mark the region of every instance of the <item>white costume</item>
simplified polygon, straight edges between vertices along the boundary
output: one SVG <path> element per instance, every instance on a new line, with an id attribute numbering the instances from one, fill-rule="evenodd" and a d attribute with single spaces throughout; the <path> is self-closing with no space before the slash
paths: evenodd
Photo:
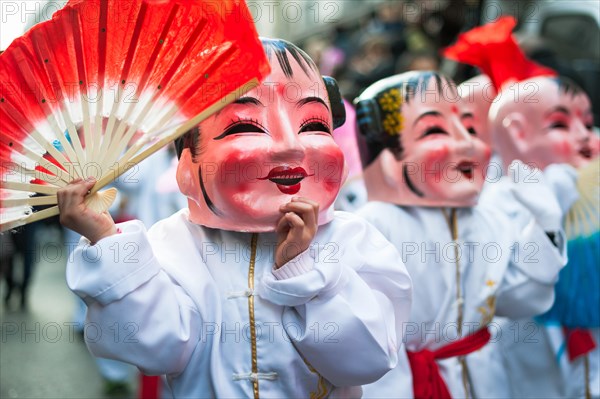
<path id="1" fill-rule="evenodd" d="M 415 297 L 409 323 L 405 327 L 404 335 L 406 350 L 413 352 L 438 349 L 458 339 L 457 329 L 460 305 L 457 300 L 457 275 L 459 280 L 463 306 L 462 316 L 463 336 L 471 334 L 487 325 L 495 314 L 514 318 L 530 316 L 544 312 L 551 306 L 554 297 L 553 286 L 565 261 L 563 244 L 558 250 L 527 209 L 523 206 L 505 207 L 500 211 L 500 204 L 518 204 L 510 190 L 499 189 L 489 201 L 481 201 L 476 207 L 456 209 L 456 219 L 459 273 L 457 273 L 456 249 L 447 217 L 452 210 L 432 207 L 401 207 L 390 203 L 374 202 L 368 204 L 358 212 L 379 229 L 400 251 L 414 284 Z M 437 361 L 442 376 L 452 396 L 456 398 L 471 397 L 464 389 L 469 383 L 478 397 L 493 397 L 486 388 L 503 382 L 496 379 L 493 370 L 472 364 L 466 356 L 468 382 L 463 381 L 462 365 L 457 357 Z M 413 397 L 412 374 L 407 355 L 403 349 L 399 356 L 399 366 L 376 383 L 363 387 L 365 397 Z M 492 342 L 497 339 L 498 329 L 492 324 L 490 328 Z"/>
<path id="2" fill-rule="evenodd" d="M 545 325 L 538 323 L 531 319 L 507 321 L 506 325 L 511 329 L 509 336 L 501 340 L 501 350 L 503 365 L 507 373 L 507 388 L 509 397 L 536 398 L 586 398 L 585 363 L 583 356 L 572 362 L 569 359 L 565 344 L 566 339 L 562 327 L 558 325 Z M 592 398 L 600 398 L 600 354 L 598 346 L 587 355 L 589 360 L 589 382 L 590 394 Z M 589 329 L 595 342 L 600 342 L 600 328 Z"/>
<path id="3" fill-rule="evenodd" d="M 187 208 L 153 226 L 147 233 L 141 222 L 133 221 L 118 225 L 123 233 L 105 238 L 93 246 L 83 238 L 67 270 L 67 282 L 88 304 L 88 322 L 98 327 L 98 338 L 88 331 L 88 346 L 94 354 L 133 363 L 147 374 L 166 374 L 175 397 L 278 397 L 326 396 L 331 393 L 357 394 L 361 389 L 351 387 L 375 381 L 396 365 L 401 336 L 401 325 L 407 321 L 411 302 L 411 282 L 397 251 L 376 229 L 354 215 L 338 211 L 332 222 L 319 228 L 310 248 L 277 270 L 273 270 L 273 251 L 278 240 L 275 233 L 250 234 L 213 229 L 190 223 Z"/>
<path id="4" fill-rule="evenodd" d="M 477 353 L 472 356 L 481 364 L 499 371 L 494 373 L 497 380 L 500 375 L 501 383 L 492 384 L 494 397 L 543 398 L 582 398 L 586 397 L 585 362 L 583 357 L 571 362 L 566 349 L 566 338 L 562 327 L 558 325 L 545 325 L 532 318 L 516 319 L 512 320 L 502 318 L 496 321 L 502 333 L 493 345 L 489 345 L 482 351 L 489 352 L 490 359 Z M 547 167 L 542 174 L 557 198 L 562 210 L 565 215 L 579 196 L 574 178 L 568 175 L 576 174 L 575 169 L 565 164 L 554 164 Z M 589 364 L 589 383 L 591 398 L 600 398 L 600 328 L 589 329 L 597 346 L 588 354 Z M 492 201 L 496 193 L 492 184 L 483 189 L 482 199 Z M 483 396 L 486 391 L 480 391 Z"/>

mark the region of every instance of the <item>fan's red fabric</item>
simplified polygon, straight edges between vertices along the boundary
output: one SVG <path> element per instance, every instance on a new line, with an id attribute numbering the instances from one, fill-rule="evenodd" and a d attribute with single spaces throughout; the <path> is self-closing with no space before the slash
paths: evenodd
<path id="1" fill-rule="evenodd" d="M 150 90 L 156 97 L 176 102 L 183 114 L 193 118 L 207 107 L 252 78 L 262 78 L 268 74 L 269 66 L 255 29 L 251 15 L 244 3 L 233 0 L 216 2 L 212 1 L 88 0 L 72 0 L 50 20 L 37 25 L 21 37 L 16 39 L 0 57 L 0 96 L 0 118 L 12 118 L 25 132 L 31 130 L 36 121 L 43 120 L 62 107 L 65 102 L 76 103 L 81 95 L 94 107 L 97 103 L 86 90 L 115 90 L 119 87 L 134 101 L 141 92 Z"/>
<path id="2" fill-rule="evenodd" d="M 507 81 L 520 81 L 539 76 L 555 76 L 556 72 L 549 68 L 540 65 L 528 59 L 518 45 L 512 35 L 512 31 L 516 25 L 516 20 L 512 17 L 502 17 L 494 22 L 473 29 L 460 35 L 456 43 L 444 49 L 441 53 L 447 58 L 478 67 L 484 73 L 489 76 L 498 92 Z"/>

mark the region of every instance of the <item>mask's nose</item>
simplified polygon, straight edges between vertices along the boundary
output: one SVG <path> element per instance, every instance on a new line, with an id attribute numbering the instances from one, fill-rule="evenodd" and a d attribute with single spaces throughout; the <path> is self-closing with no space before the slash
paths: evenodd
<path id="1" fill-rule="evenodd" d="M 572 130 L 573 137 L 578 144 L 580 145 L 590 140 L 591 133 L 581 121 L 575 119 L 573 121 L 571 130 Z"/>
<path id="2" fill-rule="evenodd" d="M 468 155 L 472 153 L 474 149 L 474 139 L 473 137 L 464 126 L 462 122 L 458 116 L 450 116 L 450 135 L 461 144 L 461 148 L 464 147 Z"/>
<path id="3" fill-rule="evenodd" d="M 273 141 L 273 145 L 272 147 L 274 160 L 280 162 L 290 162 L 299 161 L 304 159 L 305 149 L 300 140 L 299 134 L 286 114 L 282 112 L 270 123 L 270 130 Z"/>

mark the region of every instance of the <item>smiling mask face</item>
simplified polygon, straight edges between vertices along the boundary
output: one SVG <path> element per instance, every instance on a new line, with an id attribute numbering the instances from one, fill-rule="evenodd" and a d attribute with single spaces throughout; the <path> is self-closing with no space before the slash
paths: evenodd
<path id="1" fill-rule="evenodd" d="M 284 47 L 278 55 L 270 53 L 272 72 L 263 83 L 200 124 L 198 139 L 182 151 L 177 178 L 181 191 L 189 197 L 190 218 L 194 223 L 227 230 L 260 232 L 273 231 L 281 215 L 279 207 L 297 196 L 312 199 L 320 204 L 319 225 L 331 221 L 333 214 L 333 203 L 345 178 L 344 156 L 332 137 L 333 125 L 331 108 L 326 88 L 322 78 L 308 57 L 301 53 Z"/>
<path id="2" fill-rule="evenodd" d="M 391 202 L 399 205 L 436 207 L 441 206 L 465 207 L 474 205 L 483 186 L 486 168 L 490 157 L 490 149 L 477 135 L 471 113 L 462 108 L 456 88 L 452 82 L 432 72 L 411 72 L 386 79 L 367 89 L 359 99 L 357 110 L 359 125 L 367 137 L 367 141 L 384 143 L 382 151 L 365 170 L 365 180 L 370 200 Z M 360 122 L 366 118 L 378 119 L 376 126 L 366 127 Z"/>
<path id="3" fill-rule="evenodd" d="M 593 132 L 593 119 L 590 99 L 577 85 L 562 78 L 536 77 L 513 85 L 504 89 L 492 106 L 490 112 L 490 124 L 493 130 L 494 140 L 503 161 L 506 170 L 514 159 L 533 164 L 542 169 L 553 163 L 566 163 L 578 168 L 584 166 L 592 159 L 598 156 L 599 149 L 597 137 Z"/>

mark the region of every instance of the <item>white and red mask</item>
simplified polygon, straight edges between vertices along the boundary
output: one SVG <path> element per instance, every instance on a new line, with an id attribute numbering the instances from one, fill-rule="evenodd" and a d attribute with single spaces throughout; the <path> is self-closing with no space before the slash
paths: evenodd
<path id="1" fill-rule="evenodd" d="M 271 61 L 272 72 L 263 83 L 200 124 L 198 138 L 181 153 L 177 174 L 177 179 L 180 189 L 188 198 L 191 221 L 208 227 L 237 231 L 266 232 L 275 230 L 276 224 L 282 215 L 278 208 L 295 197 L 305 197 L 320 203 L 319 225 L 331 221 L 333 214 L 333 204 L 346 175 L 343 153 L 332 138 L 334 126 L 330 101 L 325 83 L 309 58 L 288 42 L 272 40 L 268 44 L 263 43 Z"/>
<path id="2" fill-rule="evenodd" d="M 593 131 L 593 118 L 590 101 L 587 95 L 576 85 L 561 78 L 549 77 L 536 77 L 516 83 L 505 85 L 490 110 L 490 125 L 492 129 L 496 146 L 506 169 L 514 159 L 518 159 L 542 169 L 553 163 L 566 163 L 578 168 L 583 166 L 599 154 L 598 141 Z"/>
<path id="3" fill-rule="evenodd" d="M 599 154 L 598 139 L 592 132 L 592 114 L 589 98 L 578 86 L 557 75 L 556 71 L 538 64 L 527 58 L 511 33 L 518 23 L 513 17 L 505 16 L 493 22 L 461 34 L 455 44 L 443 50 L 445 57 L 476 66 L 488 76 L 499 94 L 493 101 L 489 111 L 489 123 L 494 149 L 501 156 L 505 172 L 512 161 L 517 159 L 542 169 L 553 163 L 566 163 L 578 168 Z"/>
<path id="4" fill-rule="evenodd" d="M 490 147 L 479 139 L 473 123 L 473 116 L 463 108 L 454 82 L 434 72 L 409 72 L 379 81 L 366 90 L 357 101 L 357 119 L 370 153 L 362 159 L 367 165 L 364 173 L 369 199 L 409 206 L 450 207 L 466 207 L 475 205 L 484 183 L 485 173 L 490 157 Z"/>

